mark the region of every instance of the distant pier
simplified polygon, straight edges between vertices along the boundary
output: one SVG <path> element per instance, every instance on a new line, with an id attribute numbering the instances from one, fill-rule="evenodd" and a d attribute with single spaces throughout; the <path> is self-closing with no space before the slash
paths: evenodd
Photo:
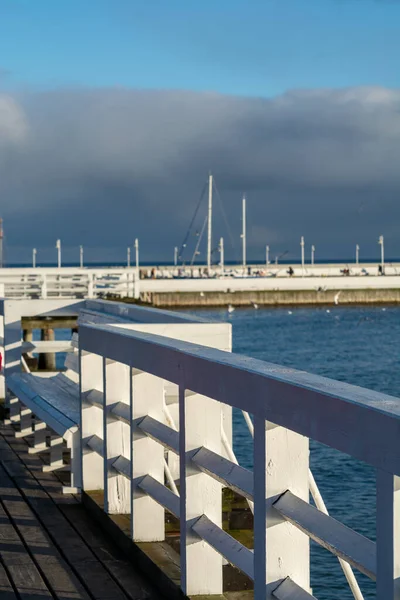
<path id="1" fill-rule="evenodd" d="M 5 298 L 24 299 L 71 298 L 75 299 L 106 298 L 138 302 L 158 307 L 189 307 L 248 306 L 254 304 L 261 306 L 292 305 L 400 303 L 400 263 L 376 264 L 345 264 L 287 265 L 210 266 L 155 266 L 92 268 L 88 267 L 34 268 L 0 268 L 0 286 L 4 285 Z"/>

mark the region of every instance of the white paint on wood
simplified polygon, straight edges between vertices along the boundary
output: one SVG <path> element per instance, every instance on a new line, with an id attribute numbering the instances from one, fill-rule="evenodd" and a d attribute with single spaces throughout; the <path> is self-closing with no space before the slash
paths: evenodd
<path id="1" fill-rule="evenodd" d="M 112 406 L 111 411 L 113 417 L 122 421 L 128 425 L 130 426 L 130 405 L 124 402 L 117 402 Z"/>
<path id="2" fill-rule="evenodd" d="M 376 467 L 395 473 L 400 473 L 400 449 L 398 442 L 400 431 L 400 405 L 397 399 L 384 394 L 277 365 L 238 355 L 170 339 L 138 332 L 130 332 L 122 329 L 117 333 L 115 328 L 110 326 L 83 326 L 80 333 L 85 349 L 107 353 L 113 358 L 122 362 L 135 354 L 135 366 L 141 370 L 148 370 L 178 385 L 183 370 L 189 388 L 200 394 L 217 398 L 222 402 L 262 417 L 302 435 L 308 436 Z M 371 443 L 365 445 L 366 434 Z"/>
<path id="3" fill-rule="evenodd" d="M 200 448 L 192 457 L 192 462 L 203 472 L 209 475 L 221 483 L 248 499 L 253 500 L 254 491 L 253 484 L 253 473 L 250 471 L 211 451 L 205 448 Z"/>
<path id="4" fill-rule="evenodd" d="M 197 394 L 190 394 L 186 396 L 180 391 L 180 483 L 181 505 L 180 509 L 181 519 L 181 575 L 183 590 L 187 595 L 214 594 L 222 594 L 222 560 L 221 555 L 205 542 L 193 534 L 191 530 L 194 523 L 199 517 L 205 515 L 218 527 L 222 528 L 222 487 L 219 482 L 197 469 L 187 460 L 187 454 L 192 455 L 199 447 L 206 446 L 216 453 L 221 454 L 221 405 L 214 400 Z"/>
<path id="5" fill-rule="evenodd" d="M 112 468 L 115 470 L 124 477 L 130 481 L 131 477 L 131 461 L 125 457 L 123 456 L 119 456 L 112 464 Z"/>
<path id="6" fill-rule="evenodd" d="M 267 551 L 266 520 L 266 436 L 265 419 L 259 416 L 255 416 L 254 421 L 254 529 L 254 600 L 265 600 L 267 576 L 266 569 Z"/>
<path id="7" fill-rule="evenodd" d="M 177 431 L 149 416 L 137 423 L 137 427 L 148 436 L 152 439 L 159 442 L 166 448 L 179 455 L 179 435 Z"/>
<path id="8" fill-rule="evenodd" d="M 273 591 L 272 596 L 278 600 L 311 600 L 315 597 L 302 588 L 293 581 L 288 577 Z"/>
<path id="9" fill-rule="evenodd" d="M 393 599 L 398 600 L 400 597 L 400 478 L 389 473 L 377 470 L 377 508 L 376 527 L 377 537 L 376 541 L 377 586 L 376 590 L 377 600 Z"/>
<path id="10" fill-rule="evenodd" d="M 164 509 L 154 500 L 137 489 L 135 481 L 144 476 L 149 475 L 162 484 L 164 483 L 164 449 L 162 445 L 139 431 L 132 422 L 131 432 L 132 450 L 132 499 L 131 518 L 132 536 L 134 541 L 162 541 L 165 537 Z M 132 420 L 138 422 L 148 415 L 152 417 L 157 421 L 163 422 L 164 383 L 162 379 L 146 373 L 141 373 L 131 376 L 131 394 Z"/>
<path id="11" fill-rule="evenodd" d="M 22 353 L 45 353 L 72 352 L 73 348 L 71 344 L 68 340 L 64 341 L 60 340 L 53 341 L 42 341 L 22 342 Z"/>
<path id="12" fill-rule="evenodd" d="M 112 412 L 113 406 L 118 403 L 125 403 L 129 409 L 130 393 L 130 367 L 120 363 L 104 360 L 104 414 L 103 435 L 106 458 L 104 462 L 104 480 L 106 484 L 104 491 L 104 509 L 110 514 L 128 514 L 130 510 L 130 483 L 123 476 L 112 473 L 111 465 L 119 455 L 130 460 L 131 455 L 130 440 L 130 427 L 124 422 L 115 418 Z"/>
<path id="13" fill-rule="evenodd" d="M 33 445 L 28 449 L 28 453 L 34 454 L 42 452 L 47 450 L 47 444 L 46 442 L 47 438 L 50 434 L 48 433 L 46 424 L 38 419 L 36 419 L 33 426 L 34 432 Z"/>
<path id="14" fill-rule="evenodd" d="M 97 451 L 86 452 L 85 449 L 89 442 L 93 442 L 93 436 L 100 440 L 103 445 L 103 410 L 96 406 L 85 401 L 85 394 L 90 391 L 96 389 L 103 394 L 103 358 L 98 355 L 80 351 L 80 365 L 81 381 L 80 385 L 81 401 L 81 428 L 82 450 L 82 479 L 84 489 L 88 491 L 93 490 L 104 490 L 104 473 L 102 456 Z M 102 452 L 104 455 L 104 448 Z"/>
<path id="15" fill-rule="evenodd" d="M 305 590 L 310 590 L 309 574 L 310 570 L 309 545 L 309 537 L 291 523 L 278 518 L 275 509 L 271 507 L 271 503 L 281 494 L 289 489 L 306 503 L 309 501 L 308 473 L 309 463 L 309 448 L 308 439 L 282 427 L 266 428 L 266 481 L 267 553 L 266 557 L 267 569 L 267 589 L 274 586 L 276 582 L 288 576 Z M 259 473 L 255 471 L 256 479 Z"/>
<path id="16" fill-rule="evenodd" d="M 287 490 L 273 505 L 274 509 L 278 511 L 280 515 L 323 547 L 350 564 L 372 579 L 376 578 L 376 544 L 364 536 L 347 527 L 332 517 L 325 514 L 293 494 Z"/>
<path id="17" fill-rule="evenodd" d="M 138 487 L 164 508 L 179 518 L 180 508 L 180 502 L 179 497 L 164 485 L 149 475 L 147 475 L 138 482 Z"/>
<path id="18" fill-rule="evenodd" d="M 235 566 L 252 579 L 254 578 L 254 557 L 253 552 L 236 540 L 231 536 L 216 525 L 204 515 L 192 524 L 192 529 L 199 537 L 205 541 L 228 561 Z"/>
<path id="19" fill-rule="evenodd" d="M 104 444 L 102 438 L 96 435 L 92 435 L 92 436 L 88 438 L 86 444 L 87 448 L 88 448 L 99 456 L 103 458 L 105 457 L 104 448 Z M 85 454 L 89 455 L 90 453 L 87 449 L 86 450 Z"/>

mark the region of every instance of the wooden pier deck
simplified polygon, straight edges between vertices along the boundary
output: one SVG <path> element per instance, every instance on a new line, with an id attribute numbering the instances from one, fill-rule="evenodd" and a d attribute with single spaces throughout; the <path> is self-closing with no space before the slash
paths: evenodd
<path id="1" fill-rule="evenodd" d="M 60 482 L 54 474 L 41 472 L 43 463 L 39 457 L 28 453 L 28 446 L 24 440 L 15 439 L 12 427 L 0 425 L 0 593 L 3 600 L 155 600 L 161 597 L 103 532 L 75 496 L 61 493 Z"/>

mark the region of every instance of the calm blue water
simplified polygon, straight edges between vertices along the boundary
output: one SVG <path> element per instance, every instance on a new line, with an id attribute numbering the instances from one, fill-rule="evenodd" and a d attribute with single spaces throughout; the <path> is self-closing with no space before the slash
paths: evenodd
<path id="1" fill-rule="evenodd" d="M 230 315 L 224 310 L 208 310 L 194 311 L 200 316 L 211 316 L 219 320 L 231 321 L 233 328 L 233 351 L 260 359 L 293 367 L 394 395 L 400 395 L 400 371 L 398 367 L 398 350 L 400 342 L 400 307 L 347 308 L 340 307 L 324 308 L 309 308 L 237 309 Z M 347 525 L 375 540 L 375 471 L 370 467 L 322 445 L 311 442 L 311 468 L 330 513 Z M 314 593 L 319 600 L 349 600 L 353 598 L 337 560 L 328 552 L 313 544 L 312 549 L 312 585 Z M 242 465 L 251 468 L 253 460 L 252 442 L 240 413 L 235 413 L 234 418 L 235 451 Z M 375 585 L 365 577 L 356 575 L 366 599 L 375 598 Z"/>

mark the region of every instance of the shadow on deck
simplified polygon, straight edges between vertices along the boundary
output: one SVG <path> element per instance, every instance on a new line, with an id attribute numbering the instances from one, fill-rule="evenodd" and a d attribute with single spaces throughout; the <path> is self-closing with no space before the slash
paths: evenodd
<path id="1" fill-rule="evenodd" d="M 102 509 L 103 495 L 98 492 L 84 495 L 82 504 L 79 496 L 62 494 L 59 480 L 55 474 L 42 472 L 43 461 L 36 455 L 29 454 L 27 441 L 15 438 L 13 427 L 0 425 L 0 592 L 3 600 L 154 600 L 164 598 L 185 598 L 179 587 L 180 577 L 179 556 L 176 551 L 179 544 L 179 533 L 173 519 L 167 518 L 167 542 L 135 544 L 129 538 L 129 515 L 106 516 Z M 253 598 L 253 592 L 246 589 L 247 583 L 236 569 L 226 564 L 224 576 L 226 593 L 221 598 L 232 600 Z"/>
<path id="2" fill-rule="evenodd" d="M 26 441 L 15 439 L 12 427 L 0 426 L 0 592 L 3 600 L 43 600 L 47 599 L 74 600 L 155 600 L 162 597 L 98 526 L 76 496 L 61 494 L 60 482 L 53 473 L 42 473 L 43 462 L 36 456 L 28 454 Z"/>

